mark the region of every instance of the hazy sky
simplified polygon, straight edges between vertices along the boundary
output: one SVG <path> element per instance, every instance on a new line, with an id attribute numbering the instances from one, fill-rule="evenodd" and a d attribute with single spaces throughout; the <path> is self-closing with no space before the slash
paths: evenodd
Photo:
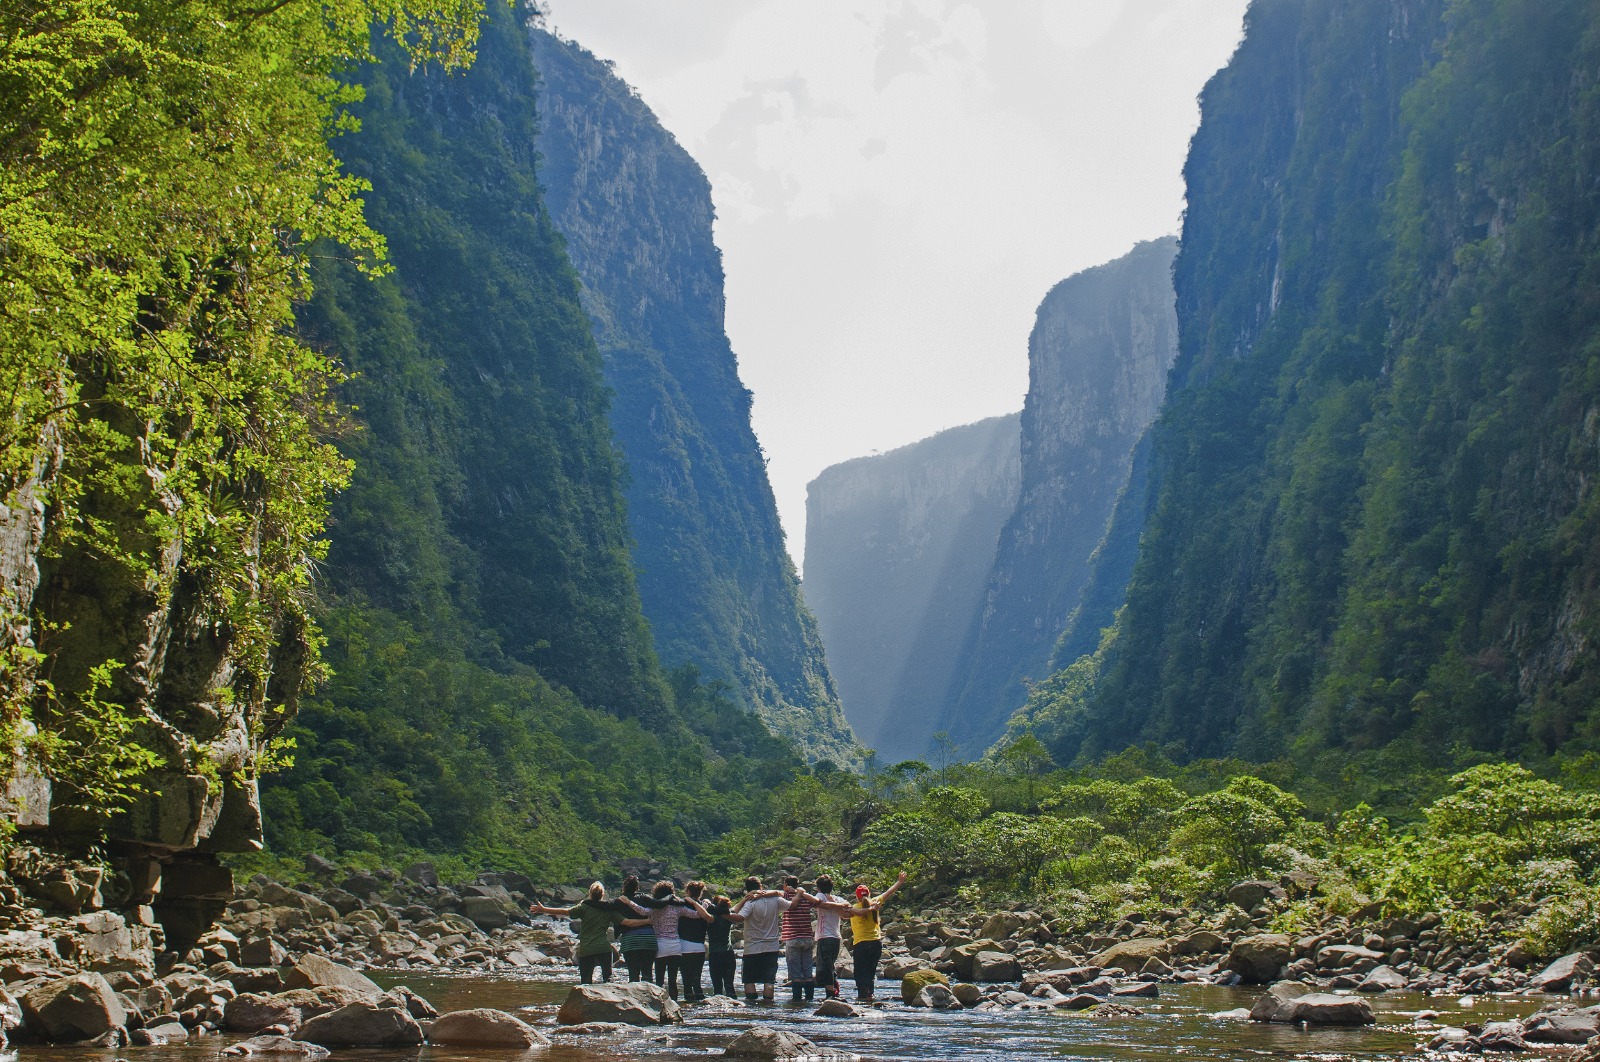
<path id="1" fill-rule="evenodd" d="M 806 483 L 832 463 L 909 443 L 942 429 L 1019 409 L 1027 386 L 1027 339 L 1038 302 L 1057 281 L 1178 228 L 1183 202 L 1181 165 L 1198 118 L 1196 95 L 1239 42 L 1244 0 L 549 0 L 550 26 L 614 64 L 707 173 L 712 184 L 727 280 L 727 326 L 745 384 L 755 393 L 754 417 L 793 556 L 802 559 Z"/>

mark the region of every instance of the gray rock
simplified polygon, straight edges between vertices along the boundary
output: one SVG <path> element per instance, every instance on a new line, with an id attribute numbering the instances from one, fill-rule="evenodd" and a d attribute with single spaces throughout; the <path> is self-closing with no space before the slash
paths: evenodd
<path id="1" fill-rule="evenodd" d="M 662 987 L 646 982 L 624 984 L 573 986 L 557 1014 L 557 1022 L 566 1026 L 599 1022 L 620 1022 L 633 1025 L 662 1025 L 682 1022 L 681 1011 Z"/>
<path id="2" fill-rule="evenodd" d="M 826 1051 L 811 1041 L 795 1033 L 764 1027 L 748 1029 L 730 1042 L 724 1052 L 725 1057 L 763 1059 L 842 1059 L 848 1056 Z"/>
<path id="3" fill-rule="evenodd" d="M 318 955 L 312 954 L 301 959 L 292 966 L 285 977 L 285 983 L 288 988 L 316 989 L 326 987 L 344 988 L 364 996 L 375 999 L 383 994 L 383 990 L 363 974 Z"/>
<path id="4" fill-rule="evenodd" d="M 91 1040 L 126 1024 L 127 1013 L 106 979 L 98 973 L 86 973 L 50 981 L 24 994 L 20 1001 L 25 1029 L 35 1038 L 60 1043 Z"/>
<path id="5" fill-rule="evenodd" d="M 1293 944 L 1288 935 L 1265 933 L 1242 938 L 1235 941 L 1223 965 L 1228 970 L 1238 974 L 1245 983 L 1260 984 L 1270 982 L 1278 976 L 1279 972 L 1292 958 Z"/>
<path id="6" fill-rule="evenodd" d="M 938 984 L 930 984 L 920 990 L 911 1005 L 915 1007 L 935 1009 L 962 1009 L 962 1004 L 949 987 Z"/>
<path id="7" fill-rule="evenodd" d="M 1173 940 L 1170 953 L 1174 956 L 1187 956 L 1213 953 L 1222 951 L 1227 947 L 1228 938 L 1219 933 L 1209 930 L 1198 930 Z"/>
<path id="8" fill-rule="evenodd" d="M 1251 1020 L 1274 1023 L 1348 1026 L 1373 1024 L 1376 1020 L 1371 1004 L 1357 997 L 1308 992 L 1305 986 L 1291 982 L 1279 982 L 1257 1001 L 1250 1013 Z"/>
<path id="9" fill-rule="evenodd" d="M 433 1022 L 427 1030 L 427 1040 L 435 1045 L 460 1046 L 522 1050 L 549 1044 L 549 1040 L 530 1025 L 510 1013 L 494 1009 L 483 1008 L 447 1013 Z"/>
<path id="10" fill-rule="evenodd" d="M 999 941 L 1008 939 L 1027 924 L 1027 920 L 1019 914 L 1008 912 L 997 912 L 985 921 L 980 932 L 981 937 Z"/>
<path id="11" fill-rule="evenodd" d="M 327 1058 L 331 1052 L 320 1045 L 295 1040 L 289 1037 L 280 1035 L 262 1035 L 241 1041 L 223 1050 L 222 1055 L 251 1057 L 275 1055 L 292 1057 L 314 1062 Z"/>
<path id="12" fill-rule="evenodd" d="M 1073 1010 L 1087 1010 L 1101 1005 L 1104 1001 L 1101 997 L 1086 993 L 1078 993 L 1051 1000 L 1051 1005 L 1058 1009 Z"/>
<path id="13" fill-rule="evenodd" d="M 1554 961 L 1529 980 L 1527 987 L 1534 990 L 1552 992 L 1563 992 L 1571 988 L 1574 982 L 1590 979 L 1594 972 L 1594 963 L 1582 952 L 1568 955 Z"/>
<path id="14" fill-rule="evenodd" d="M 240 962 L 242 966 L 259 968 L 280 966 L 287 959 L 287 954 L 282 946 L 270 936 L 262 935 L 245 938 L 240 944 Z"/>
<path id="15" fill-rule="evenodd" d="M 362 1000 L 309 1019 L 294 1033 L 294 1039 L 329 1047 L 384 1047 L 420 1045 L 424 1038 L 420 1025 L 405 1011 Z"/>
<path id="16" fill-rule="evenodd" d="M 174 1021 L 168 1021 L 136 1030 L 129 1034 L 129 1042 L 136 1046 L 161 1046 L 186 1042 L 189 1037 L 189 1032 L 181 1023 Z"/>
<path id="17" fill-rule="evenodd" d="M 1120 985 L 1113 988 L 1110 995 L 1114 998 L 1134 997 L 1141 998 L 1158 998 L 1160 994 L 1158 986 L 1155 982 L 1145 982 L 1137 984 Z"/>
<path id="18" fill-rule="evenodd" d="M 1472 1045 L 1485 1052 L 1520 1052 L 1530 1050 L 1523 1036 L 1523 1028 L 1520 1022 L 1514 1021 L 1487 1022 L 1481 1031 L 1471 1041 Z"/>
<path id="19" fill-rule="evenodd" d="M 330 876 L 338 871 L 337 864 L 315 853 L 308 853 L 304 860 L 304 865 L 307 872 L 317 876 Z"/>
<path id="20" fill-rule="evenodd" d="M 982 951 L 973 956 L 970 963 L 970 973 L 965 979 L 979 983 L 996 983 L 1021 981 L 1022 971 L 1016 958 L 1004 951 Z M 958 962 L 958 973 L 961 966 Z"/>
<path id="21" fill-rule="evenodd" d="M 462 914 L 482 930 L 489 931 L 507 927 L 510 923 L 509 913 L 501 902 L 491 897 L 471 895 L 462 898 Z"/>
<path id="22" fill-rule="evenodd" d="M 226 1004 L 224 1011 L 224 1028 L 233 1033 L 255 1033 L 271 1026 L 281 1026 L 292 1030 L 300 1025 L 304 1015 L 301 1007 L 283 997 L 248 993 L 237 996 Z"/>
<path id="23" fill-rule="evenodd" d="M 1130 972 L 1140 970 L 1150 958 L 1167 959 L 1171 954 L 1171 944 L 1167 939 L 1147 937 L 1116 942 L 1095 955 L 1090 960 L 1091 965 L 1102 968 L 1116 967 Z"/>
<path id="24" fill-rule="evenodd" d="M 1237 883 L 1228 890 L 1227 900 L 1248 912 L 1253 910 L 1268 898 L 1283 899 L 1286 895 L 1283 889 L 1275 882 L 1251 880 Z"/>
<path id="25" fill-rule="evenodd" d="M 813 1012 L 813 1016 L 822 1017 L 834 1017 L 857 1018 L 862 1016 L 862 1011 L 852 1004 L 840 998 L 832 998 L 826 1000 Z"/>
<path id="26" fill-rule="evenodd" d="M 404 877 L 419 884 L 429 887 L 437 887 L 440 883 L 434 864 L 427 862 L 417 862 L 406 868 L 403 872 Z"/>
<path id="27" fill-rule="evenodd" d="M 1405 989 L 1408 983 L 1406 978 L 1391 967 L 1384 965 L 1373 969 L 1356 987 L 1356 991 L 1364 993 L 1375 993 Z"/>
<path id="28" fill-rule="evenodd" d="M 1576 1009 L 1569 1006 L 1554 1010 L 1543 1010 L 1523 1022 L 1523 1035 L 1526 1040 L 1538 1043 L 1581 1044 L 1600 1034 L 1600 1016 L 1594 1008 Z"/>

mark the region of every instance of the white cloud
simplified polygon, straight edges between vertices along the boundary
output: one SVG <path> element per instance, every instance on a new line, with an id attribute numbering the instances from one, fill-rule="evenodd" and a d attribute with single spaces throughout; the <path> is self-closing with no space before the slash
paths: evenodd
<path id="1" fill-rule="evenodd" d="M 1027 382 L 1026 343 L 1035 305 L 1057 280 L 1176 229 L 1182 205 L 1181 165 L 1198 116 L 1195 95 L 1236 44 L 1246 0 L 817 0 L 549 0 L 553 25 L 616 66 L 703 167 L 712 181 L 728 283 L 728 325 L 746 384 L 756 393 L 754 414 L 793 554 L 802 552 L 804 485 L 827 464 L 910 442 L 942 428 L 1019 408 Z"/>

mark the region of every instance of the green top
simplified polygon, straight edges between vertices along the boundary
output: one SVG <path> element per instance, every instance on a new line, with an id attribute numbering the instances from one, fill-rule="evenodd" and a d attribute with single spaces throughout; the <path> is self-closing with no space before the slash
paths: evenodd
<path id="1" fill-rule="evenodd" d="M 610 908 L 611 901 L 599 905 L 587 899 L 572 908 L 572 917 L 578 920 L 576 924 L 578 939 L 577 954 L 581 956 L 605 953 L 609 948 L 608 932 L 612 926 L 620 924 L 625 916 L 617 911 Z"/>

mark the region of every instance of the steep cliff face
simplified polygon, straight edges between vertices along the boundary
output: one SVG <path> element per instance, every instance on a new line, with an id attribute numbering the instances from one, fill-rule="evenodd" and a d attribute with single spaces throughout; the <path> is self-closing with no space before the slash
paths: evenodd
<path id="1" fill-rule="evenodd" d="M 1020 487 L 1020 416 L 1012 415 L 957 428 L 885 454 L 853 460 L 826 469 L 807 488 L 806 587 L 851 724 L 857 734 L 887 762 L 927 756 L 933 713 L 947 696 L 959 652 L 981 604 L 1001 528 L 1015 509 Z"/>
<path id="2" fill-rule="evenodd" d="M 1600 95 L 1595 78 L 1600 12 L 1585 3 L 1256 0 L 1239 53 L 1207 88 L 1187 170 L 1189 205 L 1175 274 L 1181 345 L 1169 404 L 1155 433 L 1152 508 L 1121 626 L 1087 695 L 1062 714 L 1058 756 L 1117 750 L 1134 741 L 1178 742 L 1192 754 L 1296 755 L 1335 774 L 1394 755 L 1444 765 L 1454 750 L 1535 756 L 1593 746 L 1595 551 L 1575 544 L 1595 541 L 1597 275 L 1600 205 L 1591 189 L 1600 154 Z"/>
<path id="3" fill-rule="evenodd" d="M 927 730 L 944 730 L 970 755 L 978 754 L 1000 736 L 1010 715 L 1028 697 L 1025 681 L 1046 676 L 1052 650 L 1080 603 L 1115 508 L 1128 483 L 1135 446 L 1158 411 L 1177 343 L 1170 270 L 1177 242 L 1170 238 L 1141 244 L 1120 260 L 1072 276 L 1052 289 L 1040 306 L 1029 346 L 1030 386 L 1021 420 L 1021 491 L 1018 504 L 1002 531 L 982 601 L 959 660 L 942 713 Z"/>
<path id="4" fill-rule="evenodd" d="M 721 255 L 713 243 L 710 186 L 701 170 L 625 83 L 582 47 L 535 29 L 529 38 L 541 77 L 539 149 L 544 158 L 541 176 L 551 214 L 583 283 L 583 296 L 612 390 L 611 424 L 629 471 L 627 501 L 641 596 L 660 657 L 667 665 L 694 664 L 705 678 L 725 681 L 775 732 L 789 736 L 813 759 L 855 760 L 854 743 L 787 552 L 759 446 L 750 427 L 750 394 L 742 385 L 725 331 Z"/>

